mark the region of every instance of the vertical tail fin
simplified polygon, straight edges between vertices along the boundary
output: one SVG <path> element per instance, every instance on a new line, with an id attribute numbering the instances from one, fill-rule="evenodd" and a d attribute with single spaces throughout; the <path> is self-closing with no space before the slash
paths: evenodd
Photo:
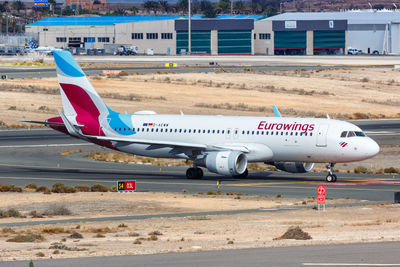
<path id="1" fill-rule="evenodd" d="M 109 113 L 109 110 L 81 69 L 73 58 L 70 52 L 66 51 L 53 51 L 54 58 L 57 68 L 57 73 L 64 112 L 68 120 L 77 125 L 84 125 L 81 129 L 84 134 L 93 135 L 98 135 L 100 130 L 100 121 L 106 118 Z"/>

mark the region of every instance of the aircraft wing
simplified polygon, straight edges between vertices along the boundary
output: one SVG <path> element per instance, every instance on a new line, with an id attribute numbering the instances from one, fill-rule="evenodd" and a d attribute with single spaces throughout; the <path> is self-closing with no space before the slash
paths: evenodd
<path id="1" fill-rule="evenodd" d="M 230 150 L 234 150 L 239 151 L 246 153 L 251 152 L 246 146 L 239 144 L 224 144 L 220 145 L 216 144 L 210 145 L 204 144 L 190 143 L 170 141 L 163 140 L 135 139 L 119 137 L 92 136 L 84 135 L 84 137 L 89 138 L 94 138 L 100 140 L 133 143 L 144 144 L 155 145 L 159 145 L 170 146 L 194 149 L 202 150 L 207 151 Z"/>
<path id="2" fill-rule="evenodd" d="M 178 142 L 171 141 L 157 140 L 136 139 L 127 138 L 115 137 L 96 136 L 82 135 L 85 137 L 90 138 L 94 138 L 99 140 L 114 141 L 121 142 L 136 143 L 140 144 L 159 145 L 172 146 L 181 147 L 194 148 L 203 149 L 203 150 L 207 148 L 207 145 L 201 144 L 192 143 Z"/>

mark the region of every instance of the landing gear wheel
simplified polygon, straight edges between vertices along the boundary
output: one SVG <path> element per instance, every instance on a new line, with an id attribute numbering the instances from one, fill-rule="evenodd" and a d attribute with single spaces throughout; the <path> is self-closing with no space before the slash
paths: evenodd
<path id="1" fill-rule="evenodd" d="M 196 179 L 202 179 L 203 177 L 203 170 L 201 168 L 197 168 L 195 169 L 196 171 Z"/>
<path id="2" fill-rule="evenodd" d="M 333 182 L 331 183 L 336 182 L 337 178 L 338 177 L 334 174 L 328 174 L 326 178 L 327 183 L 328 182 Z"/>
<path id="3" fill-rule="evenodd" d="M 334 173 L 334 169 L 333 168 L 335 164 L 336 163 L 330 163 L 326 164 L 326 166 L 328 170 L 328 175 L 326 177 L 326 181 L 332 183 L 336 182 L 337 181 L 337 177 Z"/>
<path id="4" fill-rule="evenodd" d="M 196 169 L 194 168 L 188 168 L 186 172 L 186 175 L 187 179 L 195 179 L 196 177 Z"/>
<path id="5" fill-rule="evenodd" d="M 189 168 L 188 170 L 187 168 L 186 175 L 187 179 L 201 179 L 203 176 L 203 172 L 201 168 Z"/>
<path id="6" fill-rule="evenodd" d="M 242 174 L 238 175 L 234 175 L 233 178 L 235 178 L 244 179 L 248 177 L 248 170 L 246 167 L 246 169 Z"/>

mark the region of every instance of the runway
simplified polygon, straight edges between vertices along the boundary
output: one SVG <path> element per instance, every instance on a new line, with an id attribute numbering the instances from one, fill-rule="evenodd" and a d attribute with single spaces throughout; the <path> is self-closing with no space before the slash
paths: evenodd
<path id="1" fill-rule="evenodd" d="M 138 191 L 163 192 L 181 192 L 185 189 L 189 193 L 206 192 L 210 190 L 216 190 L 216 183 L 220 179 L 222 192 L 235 192 L 252 195 L 265 195 L 274 196 L 279 194 L 285 197 L 307 197 L 314 196 L 316 185 L 327 185 L 327 197 L 334 198 L 348 198 L 375 201 L 393 201 L 394 192 L 400 191 L 400 180 L 398 175 L 361 175 L 342 173 L 338 174 L 338 183 L 332 184 L 326 184 L 324 180 L 326 173 L 291 174 L 283 172 L 269 172 L 251 171 L 248 179 L 236 179 L 219 176 L 206 171 L 204 180 L 187 180 L 185 176 L 186 167 L 163 167 L 148 165 L 111 163 L 90 160 L 84 157 L 90 151 L 106 151 L 102 148 L 64 135 L 50 129 L 35 129 L 31 130 L 0 130 L 0 183 L 7 183 L 22 186 L 31 182 L 41 185 L 50 186 L 58 181 L 68 185 L 102 183 L 110 186 L 115 185 L 118 180 L 133 179 L 137 180 Z M 373 136 L 379 143 L 398 143 L 400 131 L 400 120 L 384 120 L 380 121 L 355 121 L 363 128 L 367 128 L 376 135 Z M 61 156 L 62 151 L 82 148 L 82 153 Z M 386 135 L 389 131 L 392 135 Z M 380 135 L 380 131 L 385 133 Z"/>
<path id="2" fill-rule="evenodd" d="M 57 267 L 78 266 L 96 267 L 101 266 L 134 266 L 155 266 L 254 266 L 294 267 L 309 266 L 315 266 L 319 267 L 326 266 L 400 266 L 400 257 L 398 253 L 400 242 L 388 242 L 384 243 L 369 243 L 320 246 L 299 246 L 267 248 L 240 249 L 234 250 L 206 251 L 182 253 L 173 253 L 140 255 L 82 258 L 34 260 L 34 265 L 40 267 L 59 266 Z M 16 261 L 14 262 L 0 262 L 0 266 L 28 266 L 29 261 Z"/>

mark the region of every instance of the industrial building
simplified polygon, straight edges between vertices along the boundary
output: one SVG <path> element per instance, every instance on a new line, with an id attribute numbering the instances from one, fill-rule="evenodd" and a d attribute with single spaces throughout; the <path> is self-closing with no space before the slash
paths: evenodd
<path id="1" fill-rule="evenodd" d="M 264 19 L 260 16 L 247 16 L 243 15 L 233 16 L 223 15 L 213 19 L 203 18 L 196 16 L 192 16 L 191 33 L 191 48 L 192 54 L 209 54 L 214 55 L 231 54 L 280 55 L 301 55 L 346 54 L 349 47 L 370 54 L 400 54 L 400 13 L 396 11 L 357 11 L 314 13 L 285 13 Z M 112 53 L 121 45 L 138 47 L 138 53 L 145 54 L 150 51 L 155 54 L 173 55 L 186 54 L 188 50 L 188 21 L 186 17 L 172 16 L 93 16 L 91 17 L 51 17 L 33 23 L 26 26 L 26 32 L 39 35 L 39 45 L 44 46 L 53 46 L 59 48 L 80 48 L 81 50 L 100 49 L 108 53 Z"/>
<path id="2" fill-rule="evenodd" d="M 165 54 L 169 55 L 184 54 L 188 52 L 188 20 L 182 17 L 174 16 L 102 16 L 98 17 L 50 17 L 33 23 L 26 26 L 26 32 L 39 33 L 39 45 L 44 46 L 53 46 L 59 48 L 102 49 L 107 53 L 112 53 L 119 45 L 138 46 L 138 53 L 146 53 L 150 50 L 155 54 Z M 191 48 L 192 54 L 254 54 L 252 35 L 255 20 L 261 18 L 260 16 L 242 16 L 223 16 L 213 19 L 205 19 L 198 16 L 192 17 L 191 28 Z"/>
<path id="3" fill-rule="evenodd" d="M 383 11 L 370 10 L 366 11 L 329 12 L 311 13 L 286 13 L 271 17 L 257 22 L 255 26 L 256 31 L 261 31 L 263 30 L 271 35 L 271 41 L 264 43 L 260 41 L 255 41 L 255 54 L 265 54 L 268 48 L 268 54 L 305 54 L 309 55 L 318 54 L 339 54 L 346 53 L 349 48 L 360 49 L 363 53 L 396 54 L 400 54 L 400 12 L 396 11 L 383 10 Z"/>

